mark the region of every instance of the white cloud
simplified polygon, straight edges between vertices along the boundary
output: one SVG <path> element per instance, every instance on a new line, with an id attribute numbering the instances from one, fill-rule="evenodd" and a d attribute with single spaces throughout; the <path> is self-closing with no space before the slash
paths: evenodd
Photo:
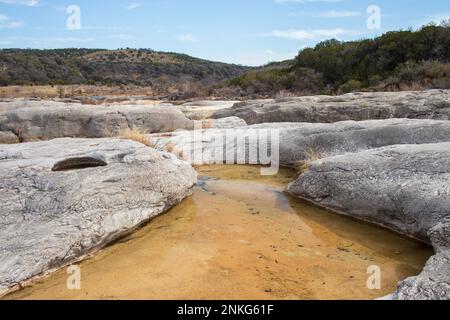
<path id="1" fill-rule="evenodd" d="M 76 46 L 80 46 L 81 43 L 91 43 L 96 41 L 96 39 L 91 37 L 87 38 L 77 37 L 8 37 L 1 40 L 0 45 L 5 46 L 10 45 L 14 43 L 26 43 L 26 47 L 40 48 L 47 47 L 47 48 L 52 47 Z"/>
<path id="2" fill-rule="evenodd" d="M 139 8 L 143 6 L 141 3 L 133 3 L 129 4 L 126 8 L 128 10 L 133 10 Z"/>
<path id="3" fill-rule="evenodd" d="M 274 0 L 275 3 L 287 3 L 291 2 L 298 3 L 303 3 L 320 2 L 341 2 L 345 0 Z"/>
<path id="4" fill-rule="evenodd" d="M 429 19 L 433 22 L 437 23 L 438 24 L 442 22 L 443 21 L 450 20 L 450 13 L 446 14 L 438 14 L 430 16 L 429 15 Z"/>
<path id="5" fill-rule="evenodd" d="M 24 24 L 23 22 L 19 21 L 15 21 L 11 20 L 8 16 L 1 14 L 0 15 L 0 29 L 13 29 L 22 27 Z"/>
<path id="6" fill-rule="evenodd" d="M 355 11 L 341 11 L 332 10 L 328 11 L 319 13 L 313 14 L 313 17 L 334 18 L 349 17 L 360 16 L 361 14 L 361 12 Z"/>
<path id="7" fill-rule="evenodd" d="M 31 42 L 35 44 L 50 43 L 86 43 L 95 41 L 95 38 L 90 38 L 70 37 L 63 37 L 43 38 L 23 37 L 22 40 Z"/>
<path id="8" fill-rule="evenodd" d="M 282 61 L 294 58 L 299 52 L 280 52 L 269 49 L 265 50 L 256 52 L 243 52 L 232 54 L 222 57 L 207 57 L 214 61 L 220 61 L 230 63 L 238 64 L 248 66 L 261 66 L 266 64 L 270 62 L 278 61 Z"/>
<path id="9" fill-rule="evenodd" d="M 124 40 L 128 40 L 133 39 L 135 38 L 131 35 L 127 34 L 112 34 L 108 36 L 108 38 L 113 39 Z"/>
<path id="10" fill-rule="evenodd" d="M 33 6 L 37 6 L 39 4 L 39 0 L 0 0 L 0 3 L 6 4 L 19 5 Z"/>
<path id="11" fill-rule="evenodd" d="M 24 23 L 22 22 L 16 21 L 12 21 L 5 24 L 0 24 L 0 29 L 14 29 L 19 28 L 24 26 Z"/>
<path id="12" fill-rule="evenodd" d="M 280 61 L 282 61 L 294 58 L 298 53 L 299 52 L 289 52 L 283 53 L 285 52 L 280 52 L 268 49 L 269 50 L 265 50 L 262 56 L 265 61 L 262 64 L 269 62 Z"/>
<path id="13" fill-rule="evenodd" d="M 318 12 L 303 12 L 295 13 L 295 12 L 287 14 L 287 16 L 294 17 L 302 17 L 325 18 L 341 18 L 350 17 L 361 16 L 362 14 L 361 12 L 357 11 L 344 11 L 328 10 L 330 11 Z"/>
<path id="14" fill-rule="evenodd" d="M 52 8 L 57 11 L 66 11 L 67 9 L 67 7 L 59 5 L 57 6 L 53 6 Z"/>
<path id="15" fill-rule="evenodd" d="M 82 29 L 85 30 L 99 30 L 116 31 L 120 31 L 125 30 L 123 31 L 130 30 L 134 30 L 134 27 L 130 26 L 122 27 L 124 26 L 83 26 Z"/>
<path id="16" fill-rule="evenodd" d="M 317 40 L 325 38 L 338 38 L 343 35 L 353 34 L 353 32 L 351 31 L 339 28 L 334 29 L 309 30 L 299 30 L 295 29 L 283 30 L 275 30 L 269 33 L 260 34 L 263 36 L 273 37 L 286 39 L 297 40 Z"/>
<path id="17" fill-rule="evenodd" d="M 179 41 L 186 42 L 198 42 L 198 40 L 191 34 L 180 34 L 182 35 L 177 35 L 176 37 Z"/>

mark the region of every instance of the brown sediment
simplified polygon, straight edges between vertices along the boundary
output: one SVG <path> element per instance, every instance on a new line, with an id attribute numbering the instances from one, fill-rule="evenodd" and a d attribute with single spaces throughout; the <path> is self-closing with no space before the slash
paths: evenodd
<path id="1" fill-rule="evenodd" d="M 67 275 L 65 269 L 7 297 L 11 299 L 373 299 L 393 292 L 398 281 L 419 273 L 426 261 L 433 254 L 430 247 L 377 227 L 332 214 L 327 211 L 289 197 L 283 191 L 287 182 L 291 181 L 295 172 L 283 169 L 278 176 L 264 177 L 259 175 L 260 168 L 248 166 L 210 166 L 198 168 L 201 182 L 191 198 L 187 199 L 164 216 L 156 218 L 148 225 L 122 241 L 102 251 L 92 258 L 80 264 L 82 289 L 78 291 L 68 290 L 66 286 Z M 368 277 L 367 270 L 370 265 L 378 265 L 382 270 L 381 290 L 369 290 L 366 285 Z"/>

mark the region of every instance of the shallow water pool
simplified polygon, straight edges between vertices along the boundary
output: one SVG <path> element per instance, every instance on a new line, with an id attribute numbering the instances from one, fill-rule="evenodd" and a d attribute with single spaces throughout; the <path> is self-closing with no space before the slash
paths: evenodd
<path id="1" fill-rule="evenodd" d="M 79 264 L 81 271 L 81 290 L 67 290 L 66 283 L 68 275 L 64 269 L 36 282 L 31 286 L 6 297 L 10 299 L 373 299 L 393 292 L 398 281 L 419 273 L 426 261 L 433 253 L 429 246 L 404 238 L 384 229 L 337 215 L 286 195 L 283 191 L 288 182 L 293 180 L 294 172 L 282 169 L 279 175 L 271 177 L 260 177 L 258 167 L 248 166 L 210 166 L 196 168 L 200 175 L 200 182 L 193 195 L 164 215 L 157 218 L 141 229 Z M 379 266 L 381 270 L 381 290 L 371 290 L 367 289 L 367 268 L 373 265 Z"/>

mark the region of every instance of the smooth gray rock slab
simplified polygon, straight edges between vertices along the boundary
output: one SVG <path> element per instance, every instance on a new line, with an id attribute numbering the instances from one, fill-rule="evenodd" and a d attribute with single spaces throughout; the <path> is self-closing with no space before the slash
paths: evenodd
<path id="1" fill-rule="evenodd" d="M 289 185 L 288 192 L 312 200 L 321 205 L 357 218 L 383 225 L 403 234 L 425 241 L 429 241 L 428 232 L 446 217 L 450 216 L 450 143 L 392 146 L 366 151 L 321 159 L 312 163 L 310 169 Z"/>
<path id="2" fill-rule="evenodd" d="M 47 140 L 64 137 L 87 138 L 98 138 L 119 136 L 125 129 L 137 128 L 147 133 L 168 132 L 180 129 L 189 130 L 193 128 L 193 122 L 185 117 L 179 109 L 173 106 L 118 105 L 106 106 L 93 106 L 74 103 L 68 103 L 49 101 L 34 101 L 19 99 L 10 102 L 0 102 L 0 131 L 11 131 L 23 141 Z"/>
<path id="3" fill-rule="evenodd" d="M 400 283 L 393 299 L 450 299 L 450 261 L 449 256 L 450 236 L 450 143 L 439 143 L 437 144 L 407 145 L 391 146 L 321 159 L 310 164 L 310 168 L 295 181 L 290 184 L 287 189 L 293 195 L 313 202 L 336 212 L 381 225 L 405 235 L 433 244 L 438 254 L 431 258 L 420 275 Z"/>
<path id="4" fill-rule="evenodd" d="M 100 248 L 126 234 L 175 205 L 191 193 L 191 189 L 197 181 L 197 175 L 190 165 L 170 154 L 154 150 L 136 142 L 113 139 L 73 139 L 67 138 L 49 141 L 0 146 L 0 294 L 20 283 L 55 268 L 62 267 Z M 65 171 L 53 171 L 55 164 L 66 161 Z M 80 165 L 99 164 L 100 160 L 106 162 L 106 166 L 76 168 Z"/>
<path id="5" fill-rule="evenodd" d="M 450 121 L 403 119 L 390 119 L 386 120 L 374 120 L 357 122 L 353 121 L 347 121 L 329 124 L 298 124 L 294 126 L 281 127 L 280 132 L 280 153 L 281 163 L 290 166 L 299 161 L 304 160 L 308 152 L 314 152 L 323 157 L 377 148 L 385 146 L 400 144 L 425 144 L 441 142 L 450 142 Z M 267 127 L 267 125 L 261 125 L 261 127 Z M 260 126 L 252 126 L 257 129 Z M 272 126 L 277 126 L 277 124 L 272 124 Z"/>
<path id="6" fill-rule="evenodd" d="M 418 92 L 387 92 L 365 93 L 352 93 L 340 96 L 313 96 L 263 100 L 252 100 L 235 104 L 232 108 L 219 110 L 213 114 L 211 118 L 221 118 L 235 116 L 242 118 L 250 125 L 255 124 L 279 122 L 295 122 L 328 123 L 350 120 L 357 121 L 396 118 L 450 120 L 450 90 L 430 90 Z"/>
<path id="7" fill-rule="evenodd" d="M 186 103 L 178 107 L 189 119 L 196 120 L 201 120 L 211 118 L 212 115 L 217 111 L 230 108 L 239 101 L 222 101 L 204 100 L 199 101 L 195 101 Z"/>
<path id="8" fill-rule="evenodd" d="M 242 119 L 237 117 L 228 117 L 230 118 L 214 119 L 208 119 L 203 121 L 203 127 L 207 127 L 210 126 L 211 128 L 218 129 L 229 129 L 246 127 L 247 123 Z"/>
<path id="9" fill-rule="evenodd" d="M 450 300 L 450 277 L 449 273 L 450 267 L 450 250 L 438 253 L 430 258 L 420 275 L 406 279 L 406 280 L 399 283 L 396 291 L 393 296 L 393 300 Z"/>
<path id="10" fill-rule="evenodd" d="M 311 150 L 318 153 L 323 157 L 399 144 L 418 144 L 444 142 L 450 141 L 450 121 L 402 119 L 389 119 L 387 120 L 375 120 L 358 122 L 350 121 L 328 124 L 294 123 L 278 123 L 254 125 L 246 127 L 235 127 L 235 130 L 223 129 L 209 129 L 195 132 L 189 131 L 174 132 L 169 135 L 153 135 L 164 143 L 170 143 L 180 150 L 192 149 L 192 152 L 202 153 L 204 157 L 191 157 L 194 164 L 203 164 L 196 161 L 203 160 L 205 164 L 215 163 L 214 150 L 231 150 L 238 154 L 246 154 L 257 151 L 259 141 L 255 133 L 262 131 L 274 137 L 279 137 L 279 159 L 282 166 L 294 166 L 305 159 Z M 233 139 L 218 138 L 225 137 L 230 134 L 235 134 L 241 137 L 249 133 L 250 138 L 244 143 L 239 143 Z"/>

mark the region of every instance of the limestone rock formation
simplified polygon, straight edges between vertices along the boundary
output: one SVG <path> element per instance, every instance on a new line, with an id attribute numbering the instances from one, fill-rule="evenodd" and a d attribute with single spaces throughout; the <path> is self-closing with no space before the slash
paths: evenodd
<path id="1" fill-rule="evenodd" d="M 320 157 L 325 157 L 363 150 L 373 149 L 385 146 L 401 144 L 425 144 L 441 142 L 450 142 L 450 121 L 403 119 L 387 119 L 389 120 L 347 121 L 329 124 L 303 124 L 287 125 L 280 130 L 280 151 L 281 163 L 290 166 L 307 158 L 309 153 L 315 153 Z M 265 124 L 260 126 L 267 127 Z"/>
<path id="2" fill-rule="evenodd" d="M 179 108 L 189 119 L 196 120 L 201 120 L 209 118 L 216 112 L 221 110 L 230 108 L 236 103 L 240 101 L 226 101 L 202 100 L 200 101 L 195 101 L 189 102 L 182 104 Z"/>
<path id="3" fill-rule="evenodd" d="M 209 119 L 203 120 L 203 128 L 208 128 L 208 127 L 216 129 L 227 129 L 242 128 L 247 126 L 247 124 L 243 119 L 236 117 L 227 117 L 229 118 L 215 119 Z"/>
<path id="4" fill-rule="evenodd" d="M 281 122 L 295 122 L 328 123 L 350 120 L 358 121 L 397 118 L 450 120 L 450 90 L 430 90 L 419 92 L 387 92 L 365 93 L 352 93 L 340 96 L 316 96 L 261 100 L 252 100 L 236 104 L 231 108 L 216 111 L 211 118 L 220 118 L 234 116 L 242 118 L 250 125 L 255 124 Z"/>
<path id="5" fill-rule="evenodd" d="M 189 130 L 193 128 L 193 122 L 185 117 L 180 110 L 173 106 L 118 105 L 106 106 L 97 106 L 83 105 L 76 103 L 67 103 L 51 101 L 36 101 L 17 99 L 9 102 L 0 102 L 0 132 L 12 132 L 22 141 L 45 140 L 64 137 L 85 138 L 98 138 L 118 136 L 123 131 L 127 129 L 138 128 L 148 133 L 163 132 L 168 132 L 180 129 Z"/>
<path id="6" fill-rule="evenodd" d="M 214 163 L 214 151 L 223 149 L 231 151 L 237 154 L 248 154 L 251 149 L 254 153 L 259 144 L 257 133 L 261 130 L 269 135 L 273 133 L 273 137 L 279 137 L 279 153 L 281 166 L 294 166 L 300 161 L 304 161 L 308 156 L 308 152 L 314 152 L 323 157 L 399 144 L 424 144 L 450 141 L 450 121 L 402 119 L 389 119 L 387 120 L 375 120 L 358 122 L 350 121 L 328 124 L 294 123 L 281 123 L 263 124 L 244 127 L 235 127 L 234 131 L 223 129 L 209 129 L 197 132 L 187 131 L 174 132 L 169 135 L 155 135 L 165 143 L 170 143 L 180 150 L 192 148 L 192 152 L 202 152 L 203 157 L 192 157 L 193 164 L 202 164 L 196 161 L 205 160 L 204 164 Z M 244 140 L 226 139 L 226 135 L 231 133 L 241 137 L 248 135 L 250 139 Z"/>
<path id="7" fill-rule="evenodd" d="M 310 169 L 289 186 L 289 191 L 295 195 L 340 213 L 387 227 L 405 235 L 433 244 L 437 253 L 428 263 L 421 275 L 400 283 L 398 290 L 392 297 L 396 299 L 450 299 L 450 252 L 450 121 L 402 119 L 389 119 L 357 122 L 350 121 L 328 124 L 294 123 L 279 123 L 255 125 L 232 130 L 212 129 L 195 132 L 183 131 L 160 137 L 180 150 L 191 150 L 194 155 L 186 159 L 195 164 L 209 164 L 221 161 L 214 156 L 229 152 L 240 155 L 255 152 L 258 147 L 257 135 L 247 133 L 252 130 L 276 130 L 279 134 L 279 152 L 281 165 L 291 166 L 299 162 L 308 162 L 316 158 L 324 158 L 308 164 Z M 225 139 L 228 131 L 241 138 L 240 143 L 235 139 Z M 248 134 L 250 140 L 241 139 Z"/>
<path id="8" fill-rule="evenodd" d="M 49 141 L 0 146 L 0 293 L 24 281 L 53 269 L 72 263 L 85 255 L 97 250 L 131 231 L 177 204 L 189 194 L 197 179 L 197 175 L 190 165 L 167 153 L 157 151 L 136 142 L 113 139 L 73 139 L 67 138 Z"/>
<path id="9" fill-rule="evenodd" d="M 437 144 L 407 145 L 398 145 L 326 158 L 312 162 L 308 170 L 288 186 L 288 191 L 294 195 L 330 209 L 336 212 L 381 225 L 408 236 L 432 243 L 435 247 L 437 254 L 430 259 L 420 275 L 401 282 L 393 299 L 450 299 L 450 249 L 450 143 L 439 143 Z"/>

